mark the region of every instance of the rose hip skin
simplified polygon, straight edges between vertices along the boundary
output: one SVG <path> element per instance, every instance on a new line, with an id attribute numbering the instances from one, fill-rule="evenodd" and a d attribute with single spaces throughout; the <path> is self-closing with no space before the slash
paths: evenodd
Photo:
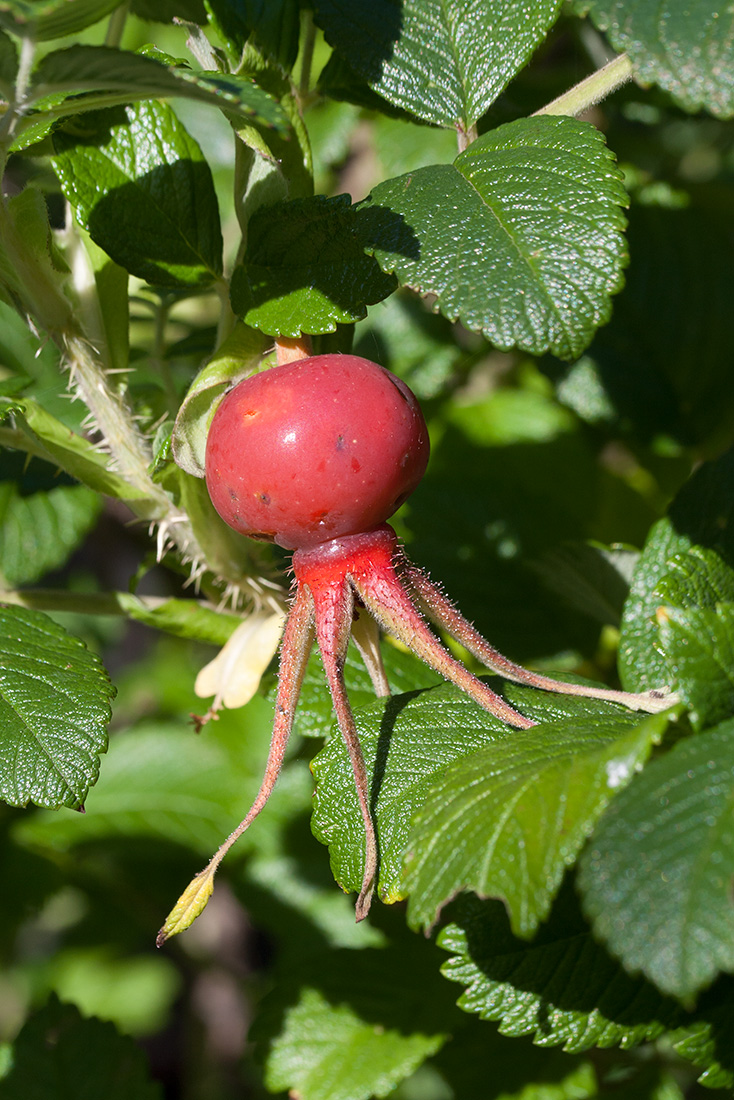
<path id="1" fill-rule="evenodd" d="M 388 519 L 420 482 L 428 461 L 429 445 L 427 428 L 416 399 L 404 383 L 382 367 L 355 355 L 325 354 L 281 365 L 244 380 L 224 397 L 212 421 L 206 449 L 206 481 L 212 501 L 226 523 L 247 536 L 271 540 L 288 549 L 309 548 L 339 537 L 371 530 Z"/>

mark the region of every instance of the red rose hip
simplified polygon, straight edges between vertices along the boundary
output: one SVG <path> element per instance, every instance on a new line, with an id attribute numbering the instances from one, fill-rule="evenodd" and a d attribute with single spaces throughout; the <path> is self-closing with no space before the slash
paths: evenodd
<path id="1" fill-rule="evenodd" d="M 402 381 L 376 363 L 350 354 L 326 354 L 287 363 L 245 379 L 224 397 L 213 419 L 206 448 L 206 481 L 213 503 L 227 524 L 247 536 L 274 541 L 287 549 L 307 549 L 341 536 L 370 531 L 388 519 L 419 483 L 425 471 L 429 452 L 428 432 L 417 399 Z"/>

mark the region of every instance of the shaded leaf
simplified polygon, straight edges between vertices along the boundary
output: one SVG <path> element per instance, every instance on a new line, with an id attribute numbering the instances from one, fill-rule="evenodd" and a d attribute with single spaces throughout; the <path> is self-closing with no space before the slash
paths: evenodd
<path id="1" fill-rule="evenodd" d="M 97 779 L 100 754 L 107 750 L 106 726 L 110 717 L 110 701 L 115 693 L 98 658 L 87 650 L 84 644 L 42 613 L 14 607 L 0 607 L 0 710 L 3 732 L 0 742 L 0 796 L 11 805 L 23 806 L 30 802 L 55 809 L 63 805 L 78 808 Z"/>
<path id="2" fill-rule="evenodd" d="M 664 432 L 687 446 L 705 444 L 709 453 L 719 453 L 722 441 L 729 441 L 734 405 L 734 379 L 730 368 L 734 350 L 734 335 L 725 318 L 734 292 L 734 214 L 728 202 L 712 201 L 713 195 L 693 190 L 687 206 L 663 207 L 633 203 L 629 216 L 628 242 L 631 261 L 625 276 L 625 286 L 615 302 L 612 320 L 598 333 L 585 358 L 562 383 L 561 398 L 569 404 L 574 401 L 580 415 L 609 422 L 647 441 Z"/>
<path id="3" fill-rule="evenodd" d="M 120 5 L 120 0 L 55 0 L 0 0 L 0 24 L 12 33 L 42 41 L 75 34 L 103 18 Z"/>
<path id="4" fill-rule="evenodd" d="M 200 858 L 208 857 L 243 816 L 258 789 L 265 762 L 273 713 L 260 701 L 241 712 L 225 712 L 198 736 L 191 723 L 144 723 L 112 741 L 100 782 L 90 794 L 84 817 L 70 816 L 62 821 L 41 815 L 20 824 L 18 836 L 25 845 L 64 850 L 90 841 L 112 837 L 145 837 L 168 841 L 190 849 Z M 309 777 L 297 769 L 286 769 L 265 814 L 244 836 L 235 850 L 240 855 L 257 848 L 280 824 L 282 812 L 296 796 L 300 808 Z M 248 751 L 243 751 L 246 736 Z"/>
<path id="5" fill-rule="evenodd" d="M 731 889 L 734 870 L 734 789 L 730 780 L 734 769 L 734 720 L 679 744 L 665 756 L 653 762 L 609 808 L 581 862 L 581 883 L 586 908 L 593 918 L 595 930 L 631 971 L 641 971 L 664 991 L 689 1001 L 722 970 L 734 970 L 734 942 Z"/>
<path id="6" fill-rule="evenodd" d="M 253 42 L 269 57 L 289 71 L 295 63 L 298 51 L 300 30 L 300 9 L 299 0 L 207 0 L 207 7 L 219 34 L 228 44 L 231 53 L 238 61 L 248 40 Z"/>
<path id="7" fill-rule="evenodd" d="M 209 286 L 222 272 L 222 241 L 217 202 L 210 170 L 200 149 L 167 105 L 152 101 L 92 114 L 81 120 L 75 130 L 56 132 L 54 164 L 65 194 L 92 239 L 126 270 L 157 286 Z"/>
<path id="8" fill-rule="evenodd" d="M 503 125 L 477 139 L 450 165 L 435 165 L 377 185 L 362 210 L 375 216 L 385 207 L 401 218 L 417 243 L 409 250 L 388 221 L 376 221 L 370 245 L 384 270 L 396 273 L 400 283 L 437 296 L 437 306 L 445 316 L 480 331 L 499 348 L 519 347 L 537 354 L 551 349 L 561 358 L 576 357 L 590 341 L 596 328 L 611 316 L 611 295 L 620 289 L 626 254 L 623 236 L 625 192 L 599 130 L 570 118 L 541 116 Z"/>
<path id="9" fill-rule="evenodd" d="M 38 99 L 61 92 L 77 93 L 85 91 L 121 91 L 132 100 L 156 97 L 184 96 L 204 102 L 263 125 L 285 130 L 287 122 L 281 105 L 250 79 L 228 74 L 196 71 L 181 67 L 172 68 L 151 57 L 102 46 L 75 45 L 46 55 L 35 70 L 32 89 Z M 75 96 L 62 112 L 57 108 L 55 114 L 76 114 L 85 109 L 85 101 Z M 89 105 L 93 108 L 98 105 L 90 98 Z"/>
<path id="10" fill-rule="evenodd" d="M 314 652 L 307 665 L 294 723 L 294 729 L 300 736 L 325 738 L 331 730 L 334 719 L 333 701 L 329 690 L 320 656 Z M 412 654 L 401 649 L 387 641 L 383 641 L 381 647 L 383 662 L 393 694 L 397 695 L 437 686 L 443 681 L 436 673 Z M 359 709 L 376 703 L 375 691 L 366 667 L 354 646 L 350 643 L 345 663 L 344 673 L 352 709 Z"/>
<path id="11" fill-rule="evenodd" d="M 0 1084 L 0 1093 L 4 1100 L 40 1100 L 52 1097 L 61 1100 L 104 1096 L 106 1100 L 161 1100 L 162 1093 L 159 1085 L 150 1079 L 144 1055 L 130 1037 L 119 1034 L 113 1024 L 96 1019 L 84 1019 L 75 1006 L 62 1004 L 55 999 L 28 1019 L 14 1043 L 11 1068 Z"/>
<path id="12" fill-rule="evenodd" d="M 101 507 L 100 496 L 83 486 L 67 486 L 22 496 L 12 482 L 0 482 L 0 524 L 2 528 L 2 540 L 0 544 L 0 574 L 11 587 L 30 583 L 64 564 L 69 556 L 93 526 Z"/>
<path id="13" fill-rule="evenodd" d="M 264 206 L 252 218 L 248 227 L 248 245 L 244 263 L 235 270 L 232 280 L 232 303 L 234 311 L 248 324 L 268 334 L 295 337 L 302 333 L 315 334 L 335 331 L 338 323 L 352 323 L 366 315 L 366 306 L 387 297 L 395 287 L 394 279 L 383 273 L 373 258 L 365 254 L 359 231 L 361 216 L 351 205 L 348 195 L 332 198 L 321 196 Z"/>
<path id="14" fill-rule="evenodd" d="M 734 89 L 730 77 L 734 61 L 734 11 L 715 0 L 698 0 L 692 5 L 685 0 L 658 0 L 653 4 L 640 0 L 576 0 L 575 6 L 580 14 L 589 13 L 597 26 L 606 33 L 615 49 L 628 52 L 636 77 L 643 84 L 655 83 L 672 94 L 687 111 L 696 111 L 704 107 L 724 119 L 734 115 Z"/>
<path id="15" fill-rule="evenodd" d="M 677 1023 L 682 1014 L 676 1002 L 660 993 L 648 980 L 630 977 L 616 960 L 594 938 L 582 915 L 570 884 L 562 889 L 547 919 L 530 944 L 513 935 L 504 906 L 496 901 L 482 902 L 474 898 L 462 899 L 451 913 L 453 921 L 442 930 L 437 943 L 453 956 L 441 969 L 445 977 L 466 987 L 457 1004 L 485 1020 L 498 1020 L 501 1033 L 513 1037 L 530 1034 L 540 1046 L 563 1046 L 564 1050 L 576 1052 L 594 1047 L 629 1046 L 652 1040 Z"/>
<path id="16" fill-rule="evenodd" d="M 315 18 L 329 43 L 344 55 L 375 92 L 393 104 L 435 124 L 467 130 L 481 117 L 542 41 L 555 20 L 559 6 L 557 0 L 538 0 L 529 6 L 520 0 L 500 4 L 462 0 L 374 0 L 368 7 L 356 0 L 315 0 Z"/>
<path id="17" fill-rule="evenodd" d="M 730 1090 L 734 1085 L 734 983 L 731 979 L 720 978 L 711 990 L 701 996 L 692 1020 L 674 1031 L 671 1036 L 675 1051 L 704 1071 L 699 1079 L 702 1084 L 712 1088 L 725 1088 Z"/>

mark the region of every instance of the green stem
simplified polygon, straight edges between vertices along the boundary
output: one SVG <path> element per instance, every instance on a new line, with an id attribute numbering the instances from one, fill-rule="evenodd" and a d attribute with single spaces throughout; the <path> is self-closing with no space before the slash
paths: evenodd
<path id="1" fill-rule="evenodd" d="M 311 70 L 315 43 L 316 31 L 312 16 L 308 10 L 303 12 L 303 30 L 304 34 L 300 77 L 298 88 L 298 97 L 301 104 L 306 99 L 310 90 Z"/>
<path id="2" fill-rule="evenodd" d="M 605 98 L 626 82 L 631 79 L 633 74 L 631 62 L 626 54 L 622 54 L 536 112 L 535 115 L 567 115 L 573 117 L 577 116 Z"/>
<path id="3" fill-rule="evenodd" d="M 16 76 L 14 97 L 0 123 L 0 145 L 4 145 L 3 156 L 3 170 L 8 146 L 15 135 L 16 126 L 18 121 L 25 109 L 36 46 L 35 40 L 29 37 L 22 37 L 21 43 L 18 68 Z"/>
<path id="4" fill-rule="evenodd" d="M 114 592 L 106 593 L 86 593 L 47 589 L 25 589 L 21 590 L 0 590 L 0 603 L 44 611 L 66 612 L 93 615 L 127 616 L 128 612 L 123 605 L 121 599 L 122 594 Z M 148 610 L 153 611 L 167 602 L 167 597 L 143 597 L 137 596 L 137 600 Z"/>
<path id="5" fill-rule="evenodd" d="M 114 10 L 108 22 L 105 38 L 105 46 L 116 48 L 120 46 L 130 6 L 129 0 Z"/>

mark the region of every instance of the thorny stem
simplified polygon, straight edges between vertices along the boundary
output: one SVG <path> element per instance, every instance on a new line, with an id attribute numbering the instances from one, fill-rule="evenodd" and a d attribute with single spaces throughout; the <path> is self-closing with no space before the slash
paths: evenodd
<path id="1" fill-rule="evenodd" d="M 632 65 L 627 54 L 623 53 L 533 114 L 537 115 L 566 115 L 575 117 L 604 99 L 622 85 L 632 78 Z"/>

